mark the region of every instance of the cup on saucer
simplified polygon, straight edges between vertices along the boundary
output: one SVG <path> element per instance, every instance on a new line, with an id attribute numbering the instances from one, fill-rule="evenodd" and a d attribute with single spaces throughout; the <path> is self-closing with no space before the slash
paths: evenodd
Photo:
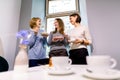
<path id="1" fill-rule="evenodd" d="M 91 56 L 87 56 L 86 58 L 88 66 L 87 71 L 93 73 L 91 72 L 98 73 L 103 73 L 107 70 L 114 68 L 115 68 L 116 64 L 117 66 L 117 61 L 109 56 L 110 55 L 93 55 Z"/>
<path id="2" fill-rule="evenodd" d="M 51 57 L 52 64 L 54 68 L 54 70 L 61 70 L 59 71 L 63 70 L 61 71 L 66 70 L 70 69 L 70 66 L 72 62 L 71 58 L 70 60 L 69 57 L 63 56 L 58 56 L 56 57 Z"/>

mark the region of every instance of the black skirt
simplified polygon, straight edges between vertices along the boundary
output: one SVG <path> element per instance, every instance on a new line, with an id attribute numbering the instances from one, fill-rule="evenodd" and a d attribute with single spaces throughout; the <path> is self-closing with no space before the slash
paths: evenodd
<path id="1" fill-rule="evenodd" d="M 49 57 L 58 56 L 68 56 L 67 50 L 65 49 L 59 49 L 55 50 L 51 50 L 49 53 Z"/>
<path id="2" fill-rule="evenodd" d="M 87 64 L 86 60 L 86 56 L 88 56 L 88 52 L 86 48 L 80 48 L 78 49 L 74 49 L 69 51 L 70 56 L 69 56 L 72 61 L 72 64 Z"/>

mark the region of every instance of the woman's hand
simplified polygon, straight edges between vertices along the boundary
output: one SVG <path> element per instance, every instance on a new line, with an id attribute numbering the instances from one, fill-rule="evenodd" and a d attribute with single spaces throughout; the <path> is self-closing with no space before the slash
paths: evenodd
<path id="1" fill-rule="evenodd" d="M 49 34 L 45 32 L 43 32 L 40 34 L 44 37 L 48 37 Z"/>
<path id="2" fill-rule="evenodd" d="M 78 44 L 79 43 L 83 44 L 84 42 L 84 40 L 82 39 L 75 39 L 77 40 L 73 41 L 74 44 Z"/>
<path id="3" fill-rule="evenodd" d="M 64 37 L 62 37 L 58 39 L 60 40 L 58 41 L 63 41 L 64 39 Z"/>
<path id="4" fill-rule="evenodd" d="M 84 45 L 89 45 L 89 41 L 87 40 L 79 39 L 77 39 L 72 43 L 76 44 L 80 43 Z"/>
<path id="5" fill-rule="evenodd" d="M 55 36 L 57 37 L 53 37 L 52 40 L 54 42 L 59 41 L 63 41 L 64 39 L 64 37 L 62 36 Z"/>
<path id="6" fill-rule="evenodd" d="M 52 39 L 53 42 L 57 42 L 58 40 L 58 38 L 54 37 Z"/>

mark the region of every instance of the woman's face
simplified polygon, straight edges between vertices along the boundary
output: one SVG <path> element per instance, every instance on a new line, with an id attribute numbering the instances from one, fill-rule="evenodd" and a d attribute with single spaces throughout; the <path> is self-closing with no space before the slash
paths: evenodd
<path id="1" fill-rule="evenodd" d="M 41 22 L 41 20 L 37 20 L 36 22 L 36 26 L 33 28 L 35 32 L 38 32 L 40 28 Z"/>
<path id="2" fill-rule="evenodd" d="M 37 20 L 36 22 L 36 26 L 40 26 L 41 24 L 41 20 Z"/>
<path id="3" fill-rule="evenodd" d="M 70 16 L 70 23 L 73 25 L 75 25 L 77 17 L 78 16 Z"/>
<path id="4" fill-rule="evenodd" d="M 59 28 L 59 24 L 57 20 L 55 20 L 54 23 L 55 28 Z"/>

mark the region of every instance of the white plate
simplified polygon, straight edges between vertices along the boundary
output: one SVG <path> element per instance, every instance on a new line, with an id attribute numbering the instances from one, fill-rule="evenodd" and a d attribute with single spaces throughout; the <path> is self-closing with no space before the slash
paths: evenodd
<path id="1" fill-rule="evenodd" d="M 83 76 L 94 79 L 105 80 L 119 79 L 120 79 L 120 71 L 119 70 L 111 69 L 102 74 L 98 73 L 94 73 L 86 72 L 83 74 Z"/>
<path id="2" fill-rule="evenodd" d="M 67 75 L 74 74 L 74 73 L 71 69 L 69 70 L 50 70 L 49 69 L 48 74 L 53 75 Z"/>

